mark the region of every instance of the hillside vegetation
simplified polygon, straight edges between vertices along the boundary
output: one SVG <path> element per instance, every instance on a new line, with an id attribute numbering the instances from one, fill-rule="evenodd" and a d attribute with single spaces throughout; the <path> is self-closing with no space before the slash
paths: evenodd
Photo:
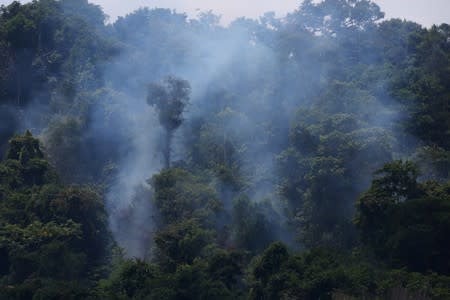
<path id="1" fill-rule="evenodd" d="M 83 0 L 35 0 L 24 5 L 16 1 L 0 8 L 0 299 L 180 299 L 450 299 L 450 25 L 444 24 L 426 28 L 407 20 L 385 19 L 380 7 L 369 0 L 307 0 L 283 19 L 270 12 L 256 20 L 241 18 L 224 27 L 217 15 L 203 11 L 195 20 L 173 10 L 142 8 L 111 23 L 100 7 Z"/>

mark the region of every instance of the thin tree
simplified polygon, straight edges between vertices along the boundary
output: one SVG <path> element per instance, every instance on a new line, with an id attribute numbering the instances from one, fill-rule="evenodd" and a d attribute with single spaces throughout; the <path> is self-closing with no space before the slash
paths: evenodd
<path id="1" fill-rule="evenodd" d="M 164 144 L 163 148 L 164 160 L 164 164 L 166 168 L 170 168 L 171 156 L 171 144 L 174 133 L 181 125 L 183 121 L 183 113 L 188 103 L 191 89 L 188 81 L 170 76 L 158 83 L 152 83 L 148 85 L 147 103 L 152 106 L 155 107 L 159 115 L 159 121 L 165 130 Z"/>

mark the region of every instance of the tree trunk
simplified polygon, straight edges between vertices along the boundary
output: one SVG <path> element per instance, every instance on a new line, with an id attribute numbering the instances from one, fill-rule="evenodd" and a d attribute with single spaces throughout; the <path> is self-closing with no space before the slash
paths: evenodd
<path id="1" fill-rule="evenodd" d="M 226 132 L 224 129 L 223 138 L 223 164 L 226 168 L 228 164 L 227 165 L 227 160 L 226 143 L 227 139 L 226 136 Z"/>
<path id="2" fill-rule="evenodd" d="M 21 76 L 19 69 L 17 72 L 16 82 L 17 84 L 17 90 L 16 94 L 17 98 L 17 106 L 20 107 L 21 103 L 21 95 L 22 91 Z"/>
<path id="3" fill-rule="evenodd" d="M 164 153 L 164 167 L 166 168 L 170 168 L 171 154 L 171 142 L 173 134 L 173 132 L 171 131 L 166 131 L 166 135 L 165 137 L 163 155 Z"/>

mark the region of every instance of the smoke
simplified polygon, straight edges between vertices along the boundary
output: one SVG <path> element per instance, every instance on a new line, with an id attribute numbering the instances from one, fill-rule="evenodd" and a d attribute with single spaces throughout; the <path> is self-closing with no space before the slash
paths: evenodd
<path id="1" fill-rule="evenodd" d="M 155 213 L 151 205 L 151 194 L 150 187 L 146 184 L 146 180 L 161 169 L 162 164 L 159 145 L 162 128 L 158 124 L 155 111 L 146 105 L 144 99 L 134 99 L 125 96 L 117 105 L 120 109 L 120 117 L 114 119 L 114 127 L 124 131 L 126 139 L 119 142 L 127 144 L 126 149 L 118 163 L 114 178 L 110 184 L 110 188 L 106 195 L 107 199 L 107 207 L 109 212 L 111 229 L 115 236 L 116 240 L 126 251 L 128 257 L 144 257 L 149 244 L 149 240 L 153 231 L 153 219 Z M 98 136 L 99 132 L 93 127 L 93 133 Z"/>
<path id="2" fill-rule="evenodd" d="M 7 106 L 0 106 L 0 120 L 2 120 L 0 123 L 0 157 L 3 157 L 3 155 L 6 150 L 5 148 L 7 140 L 13 135 L 14 131 L 17 126 L 18 120 L 17 120 L 13 109 Z"/>
<path id="3" fill-rule="evenodd" d="M 218 166 L 224 167 L 234 180 L 226 180 L 216 173 L 211 183 L 217 185 L 226 210 L 230 214 L 232 200 L 244 193 L 255 203 L 270 203 L 274 208 L 265 210 L 281 217 L 267 216 L 281 223 L 286 222 L 284 213 L 288 206 L 278 191 L 281 179 L 288 178 L 290 173 L 307 174 L 335 150 L 345 153 L 345 142 L 355 149 L 354 159 L 346 167 L 350 178 L 357 179 L 346 195 L 344 209 L 351 212 L 354 198 L 370 183 L 372 166 L 361 166 L 366 161 L 379 164 L 399 151 L 386 133 L 400 130 L 393 125 L 401 119 L 398 109 L 386 95 L 387 85 L 379 79 L 384 75 L 374 74 L 373 86 L 363 86 L 358 79 L 371 76 L 370 70 L 350 75 L 343 71 L 350 66 L 377 63 L 370 41 L 376 31 L 356 29 L 357 41 L 339 37 L 348 33 L 348 28 L 332 34 L 331 16 L 340 14 L 328 10 L 325 16 L 308 15 L 308 11 L 296 11 L 282 19 L 276 19 L 274 14 L 266 14 L 259 20 L 237 19 L 227 27 L 220 26 L 220 18 L 209 13 L 200 14 L 198 20 L 187 20 L 186 16 L 167 9 L 140 9 L 129 15 L 119 19 L 104 30 L 115 38 L 116 55 L 98 65 L 90 76 L 79 75 L 78 82 L 84 82 L 89 92 L 76 95 L 62 119 L 59 115 L 42 120 L 42 115 L 49 115 L 49 105 L 29 105 L 22 126 L 42 131 L 48 125 L 42 134 L 50 154 L 64 156 L 77 155 L 75 162 L 64 165 L 79 174 L 70 180 L 89 182 L 91 178 L 100 178 L 107 187 L 106 196 L 111 229 L 118 243 L 129 257 L 147 257 L 156 223 L 157 212 L 152 206 L 152 189 L 146 182 L 163 168 L 163 133 L 156 111 L 146 103 L 147 85 L 170 75 L 189 81 L 192 91 L 189 104 L 184 114 L 185 121 L 175 134 L 171 157 L 186 164 L 214 170 Z M 298 160 L 286 170 L 280 169 L 280 158 L 286 149 L 300 148 L 291 140 L 297 125 L 303 127 L 323 144 L 317 151 L 319 159 L 303 167 Z M 61 136 L 71 137 L 66 148 L 55 142 Z M 289 241 L 287 233 L 277 229 L 276 238 Z M 380 142 L 387 144 L 382 155 L 374 151 Z M 309 18 L 316 21 L 317 29 L 305 24 Z M 102 75 L 91 85 L 92 77 L 98 73 Z M 12 131 L 2 125 L 0 133 Z M 75 122 L 68 122 L 66 116 L 74 117 Z M 89 57 L 80 57 L 90 65 Z M 361 120 L 353 120 L 351 115 L 359 116 Z M 15 117 L 6 124 L 18 122 Z M 302 159 L 312 158 L 307 152 Z M 335 134 L 336 129 L 342 131 L 343 135 Z M 375 6 L 376 17 L 381 15 Z"/>
<path id="4" fill-rule="evenodd" d="M 334 66 L 328 66 L 321 61 L 321 56 L 343 50 L 337 42 L 302 29 L 295 38 L 298 44 L 289 41 L 292 28 L 270 15 L 260 21 L 245 19 L 236 20 L 226 28 L 219 25 L 219 18 L 208 13 L 196 20 L 188 21 L 184 15 L 161 9 L 141 9 L 126 17 L 119 19 L 113 26 L 122 44 L 120 54 L 103 71 L 106 87 L 118 94 L 110 99 L 104 97 L 95 104 L 89 132 L 96 137 L 115 134 L 113 146 L 123 147 L 117 160 L 116 172 L 107 195 L 111 228 L 120 246 L 124 247 L 128 256 L 146 257 L 155 225 L 154 220 L 156 213 L 151 204 L 151 188 L 144 182 L 162 169 L 162 132 L 156 113 L 145 103 L 147 83 L 159 81 L 169 74 L 189 81 L 192 91 L 189 106 L 184 114 L 185 121 L 175 134 L 172 157 L 180 161 L 192 160 L 192 135 L 199 135 L 197 140 L 203 160 L 216 162 L 234 170 L 232 176 L 240 177 L 246 184 L 242 191 L 255 202 L 270 200 L 280 216 L 285 208 L 275 192 L 281 175 L 277 169 L 277 157 L 289 144 L 288 130 L 297 117 L 296 112 L 300 107 L 309 108 L 335 73 Z M 374 98 L 363 93 L 348 95 L 341 95 L 350 99 L 367 98 L 368 104 L 352 108 L 355 115 L 368 115 L 367 124 L 360 128 L 381 126 L 393 123 Z M 231 211 L 231 199 L 237 196 L 231 183 L 222 182 L 220 192 L 226 208 Z M 372 134 L 377 142 L 377 133 L 354 130 L 353 139 L 364 140 Z M 104 127 L 105 113 L 111 114 L 113 119 Z M 339 63 L 345 63 L 346 53 L 338 53 Z M 286 233 L 279 231 L 276 238 L 287 240 Z M 359 165 L 346 166 L 357 174 Z M 361 185 L 367 185 L 371 174 L 363 174 L 367 177 Z M 211 152 L 211 148 L 222 149 L 220 154 Z M 364 187 L 355 187 L 352 193 L 356 194 Z M 191 128 L 198 123 L 202 126 L 196 131 Z M 329 139 L 338 148 L 339 140 Z M 357 162 L 367 159 L 366 152 Z M 344 207 L 351 210 L 351 201 Z M 281 215 L 281 223 L 287 220 Z"/>
<path id="5" fill-rule="evenodd" d="M 125 248 L 129 256 L 143 257 L 154 225 L 154 211 L 151 206 L 151 192 L 145 181 L 161 170 L 162 150 L 162 131 L 156 114 L 145 102 L 147 83 L 158 81 L 169 74 L 188 80 L 192 88 L 190 104 L 184 115 L 186 121 L 174 137 L 173 156 L 176 160 L 189 160 L 189 134 L 191 126 L 198 120 L 202 120 L 205 128 L 220 120 L 212 134 L 223 140 L 219 143 L 231 143 L 236 162 L 242 165 L 241 172 L 251 183 L 247 191 L 252 198 L 259 201 L 273 193 L 274 179 L 274 158 L 282 144 L 275 147 L 267 140 L 266 129 L 279 126 L 273 118 L 283 118 L 292 111 L 290 107 L 279 106 L 280 111 L 276 114 L 270 107 L 280 67 L 274 51 L 257 39 L 254 29 L 259 26 L 257 21 L 240 19 L 228 28 L 220 27 L 217 17 L 207 14 L 198 20 L 188 21 L 185 16 L 161 9 L 151 10 L 141 9 L 114 24 L 115 29 L 124 40 L 120 55 L 103 71 L 107 89 L 117 91 L 118 95 L 104 98 L 96 103 L 89 131 L 91 136 L 104 136 L 114 132 L 118 134 L 114 139 L 116 143 L 127 144 L 121 152 L 114 179 L 107 194 L 107 200 L 112 231 L 120 245 Z M 110 113 L 114 117 L 105 128 L 105 113 Z M 233 153 L 224 153 L 225 160 L 230 160 Z M 225 191 L 221 194 L 228 198 L 233 194 Z M 232 199 L 223 199 L 229 203 Z M 134 27 L 138 21 L 139 28 Z"/>

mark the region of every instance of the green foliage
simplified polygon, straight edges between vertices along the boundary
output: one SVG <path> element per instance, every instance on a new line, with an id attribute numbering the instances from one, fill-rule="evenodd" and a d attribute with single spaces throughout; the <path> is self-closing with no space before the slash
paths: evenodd
<path id="1" fill-rule="evenodd" d="M 0 201 L 0 251 L 2 255 L 0 266 L 1 299 L 25 299 L 32 295 L 38 299 L 56 299 L 60 297 L 81 297 L 88 294 L 87 275 L 101 265 L 107 256 L 107 248 L 110 242 L 110 237 L 105 209 L 99 195 L 90 189 L 60 186 L 57 179 L 46 160 L 37 140 L 28 131 L 25 135 L 12 138 L 6 160 L 0 163 L 1 176 L 0 187 L 2 194 Z"/>
<path id="2" fill-rule="evenodd" d="M 359 200 L 356 222 L 361 234 L 362 241 L 373 250 L 378 257 L 395 267 L 406 267 L 413 271 L 424 272 L 430 270 L 448 275 L 448 264 L 444 263 L 450 257 L 447 238 L 450 227 L 450 201 L 448 184 L 441 184 L 434 182 L 417 183 L 418 171 L 412 163 L 408 162 L 396 161 L 385 166 L 377 172 L 380 176 L 373 181 L 372 186 Z"/>
<path id="3" fill-rule="evenodd" d="M 271 12 L 256 20 L 241 18 L 224 28 L 211 12 L 201 13 L 196 21 L 169 9 L 140 9 L 109 24 L 101 8 L 84 0 L 38 0 L 23 4 L 16 1 L 0 8 L 0 185 L 0 299 L 390 299 L 400 293 L 414 299 L 448 299 L 450 295 L 450 182 L 450 117 L 449 113 L 450 29 L 448 23 L 426 29 L 415 23 L 396 19 L 383 21 L 381 9 L 371 0 L 305 0 L 296 11 L 279 20 Z M 117 232 L 131 234 L 120 242 L 142 238 L 145 261 L 122 256 L 123 251 L 109 261 L 115 243 L 108 230 L 108 215 L 103 201 L 104 191 L 128 194 L 116 185 L 130 178 L 115 175 L 138 152 L 137 165 L 150 148 L 153 112 L 166 132 L 160 144 L 166 167 L 148 181 L 150 188 L 136 188 L 131 205 L 118 212 Z M 26 125 L 40 133 L 44 147 L 29 133 L 13 136 Z M 191 76 L 195 101 L 190 102 L 191 87 L 189 81 L 165 75 L 178 72 Z M 175 131 L 181 135 L 176 149 L 182 161 L 171 163 Z M 133 131 L 142 125 L 144 134 L 137 137 Z M 281 243 L 276 240 L 290 241 L 289 247 Z M 82 183 L 90 186 L 63 185 Z"/>
<path id="4" fill-rule="evenodd" d="M 174 271 L 177 266 L 184 264 L 192 264 L 195 258 L 201 256 L 203 249 L 214 241 L 215 232 L 209 228 L 214 226 L 216 221 L 215 219 L 222 208 L 219 200 L 214 190 L 208 186 L 205 180 L 192 174 L 185 170 L 181 169 L 165 169 L 159 174 L 154 176 L 150 181 L 154 190 L 154 196 L 153 201 L 160 214 L 160 218 L 163 225 L 156 234 L 154 240 L 156 247 L 155 257 L 164 270 Z"/>
<path id="5" fill-rule="evenodd" d="M 0 246 L 3 248 L 8 248 L 13 252 L 21 250 L 27 250 L 35 248 L 52 240 L 56 240 L 79 239 L 81 234 L 80 225 L 70 220 L 68 223 L 60 225 L 52 222 L 51 223 L 43 224 L 37 221 L 23 228 L 15 224 L 9 224 L 5 225 L 1 232 Z"/>
<path id="6" fill-rule="evenodd" d="M 188 81 L 172 77 L 167 77 L 162 84 L 149 84 L 147 99 L 148 104 L 154 106 L 159 112 L 159 117 L 161 125 L 169 132 L 172 132 L 180 126 L 183 120 L 182 115 L 189 100 L 190 86 Z"/>
<path id="7" fill-rule="evenodd" d="M 168 224 L 176 222 L 180 222 L 186 219 L 194 218 L 204 224 L 212 224 L 213 218 L 221 209 L 221 204 L 214 189 L 207 185 L 207 182 L 200 177 L 194 175 L 183 169 L 167 169 L 156 175 L 150 181 L 155 191 L 154 200 L 155 204 L 161 215 L 161 219 L 164 224 Z"/>
<path id="8" fill-rule="evenodd" d="M 104 16 L 100 9 L 86 1 L 80 2 L 64 1 L 44 0 L 21 5 L 18 1 L 6 6 L 2 6 L 0 14 L 0 35 L 5 44 L 5 54 L 8 58 L 8 63 L 1 71 L 8 75 L 0 82 L 4 92 L 1 103 L 8 103 L 23 107 L 35 97 L 43 97 L 42 102 L 48 103 L 51 98 L 62 95 L 73 96 L 73 92 L 69 92 L 67 88 L 70 84 L 72 91 L 78 83 L 85 88 L 98 86 L 98 67 L 97 62 L 108 56 L 112 48 L 105 38 L 88 26 L 95 23 L 97 28 L 104 27 Z"/>
<path id="9" fill-rule="evenodd" d="M 175 130 L 180 127 L 183 121 L 183 117 L 182 115 L 189 101 L 190 85 L 188 81 L 172 77 L 168 77 L 160 84 L 150 84 L 148 88 L 147 101 L 148 104 L 155 107 L 159 114 L 159 119 L 160 123 L 166 131 L 165 147 L 164 151 L 166 168 L 170 167 L 171 140 Z"/>
<path id="10" fill-rule="evenodd" d="M 6 160 L 2 165 L 1 170 L 1 184 L 11 188 L 19 188 L 23 186 L 30 187 L 34 185 L 41 185 L 53 181 L 55 177 L 52 173 L 47 162 L 44 159 L 38 140 L 32 137 L 31 133 L 27 131 L 24 136 L 17 136 L 11 139 L 9 142 L 10 147 L 6 155 Z"/>
<path id="11" fill-rule="evenodd" d="M 145 297 L 145 292 L 149 292 L 151 287 L 149 285 L 159 274 L 159 273 L 156 267 L 139 260 L 132 261 L 132 259 L 124 262 L 118 267 L 107 281 L 102 281 L 100 285 L 102 292 L 102 298 L 117 299 L 141 299 Z"/>
<path id="12" fill-rule="evenodd" d="M 214 231 L 203 229 L 194 220 L 189 220 L 183 222 L 172 224 L 159 231 L 156 235 L 154 239 L 157 249 L 155 255 L 156 259 L 165 270 L 174 271 L 178 265 L 192 264 L 195 258 L 202 256 L 203 249 L 213 241 Z"/>
<path id="13" fill-rule="evenodd" d="M 355 243 L 355 237 L 350 222 L 353 209 L 353 201 L 369 184 L 370 176 L 361 174 L 369 174 L 391 159 L 391 154 L 396 142 L 393 133 L 374 124 L 376 118 L 389 118 L 387 109 L 381 107 L 381 103 L 367 91 L 361 89 L 353 83 L 333 82 L 322 96 L 321 94 L 312 108 L 299 110 L 290 130 L 290 146 L 278 156 L 279 173 L 282 177 L 278 186 L 278 193 L 287 201 L 290 214 L 300 228 L 300 238 L 308 247 L 324 245 L 348 249 Z M 377 117 L 371 116 L 371 111 L 378 111 Z"/>
<path id="14" fill-rule="evenodd" d="M 114 299 L 165 299 L 169 300 L 182 299 L 240 299 L 238 295 L 234 294 L 226 287 L 224 283 L 211 274 L 210 268 L 208 262 L 204 261 L 198 260 L 191 265 L 182 265 L 173 273 L 162 273 L 156 266 L 137 260 L 135 261 L 128 261 L 119 267 L 119 270 L 109 279 L 101 283 L 100 294 L 101 298 Z"/>
<path id="15" fill-rule="evenodd" d="M 408 161 L 404 162 L 400 160 L 389 163 L 384 166 L 374 174 L 379 176 L 373 180 L 373 189 L 383 194 L 383 196 L 394 200 L 394 203 L 402 202 L 414 197 L 417 193 L 417 179 L 419 175 L 419 172 L 416 166 L 412 163 Z"/>
<path id="16" fill-rule="evenodd" d="M 287 248 L 281 243 L 273 243 L 264 251 L 260 259 L 257 263 L 254 270 L 254 276 L 262 281 L 263 285 L 266 285 L 270 276 L 275 273 L 279 272 L 281 269 L 283 264 L 288 260 L 289 256 Z"/>
<path id="17" fill-rule="evenodd" d="M 248 197 L 240 196 L 233 202 L 232 215 L 233 232 L 231 237 L 232 241 L 237 247 L 251 251 L 258 252 L 267 247 L 275 238 L 275 234 L 278 224 L 269 218 L 269 216 L 275 217 L 278 214 L 270 207 L 264 207 L 264 203 L 253 203 Z"/>
<path id="18" fill-rule="evenodd" d="M 251 284 L 250 299 L 288 299 L 293 297 L 297 299 L 334 299 L 338 294 L 345 295 L 346 299 L 359 299 L 363 298 L 376 299 L 388 299 L 399 290 L 416 299 L 423 297 L 433 299 L 446 299 L 445 291 L 449 286 L 449 277 L 441 276 L 436 274 L 426 275 L 398 270 L 387 271 L 377 265 L 361 260 L 361 256 L 356 254 L 348 255 L 337 252 L 331 249 L 314 249 L 301 254 L 289 255 L 285 247 L 278 243 L 270 246 L 250 267 L 251 272 L 248 279 Z"/>

